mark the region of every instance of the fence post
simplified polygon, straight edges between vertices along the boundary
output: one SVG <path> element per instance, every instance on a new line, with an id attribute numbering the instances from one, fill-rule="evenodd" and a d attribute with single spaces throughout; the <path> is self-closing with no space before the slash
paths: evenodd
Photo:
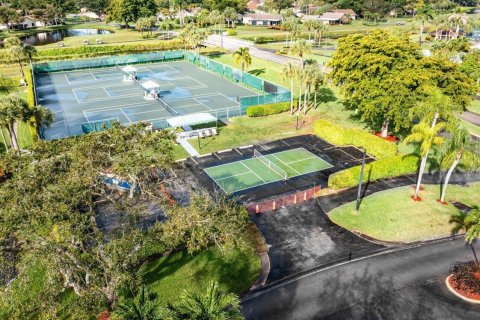
<path id="1" fill-rule="evenodd" d="M 294 198 L 294 204 L 297 204 L 297 193 L 295 193 Z"/>
<path id="2" fill-rule="evenodd" d="M 276 209 L 276 199 L 274 199 L 272 204 L 272 208 L 274 212 Z"/>

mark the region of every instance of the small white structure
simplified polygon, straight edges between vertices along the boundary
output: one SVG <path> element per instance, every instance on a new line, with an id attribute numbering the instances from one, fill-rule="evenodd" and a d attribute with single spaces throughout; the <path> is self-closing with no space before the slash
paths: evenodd
<path id="1" fill-rule="evenodd" d="M 342 13 L 327 12 L 320 16 L 318 20 L 323 21 L 324 24 L 339 24 L 348 23 L 350 22 L 350 18 L 348 18 L 346 14 Z"/>
<path id="2" fill-rule="evenodd" d="M 146 100 L 153 100 L 159 97 L 159 93 L 158 90 L 160 86 L 159 84 L 153 81 L 150 80 L 144 83 L 140 83 L 142 87 L 143 87 L 145 91 L 144 98 Z"/>
<path id="3" fill-rule="evenodd" d="M 42 21 L 31 16 L 24 16 L 20 22 L 16 23 L 9 23 L 7 27 L 10 29 L 28 29 L 33 28 L 46 26 L 46 24 Z"/>
<path id="4" fill-rule="evenodd" d="M 122 71 L 124 75 L 124 81 L 131 82 L 136 80 L 136 78 L 137 68 L 136 68 L 132 66 L 126 66 L 122 68 Z"/>
<path id="5" fill-rule="evenodd" d="M 200 124 L 209 123 L 217 121 L 217 118 L 212 115 L 209 113 L 198 113 L 194 114 L 179 116 L 168 119 L 167 118 L 167 122 L 171 127 L 176 128 Z M 216 131 L 215 129 L 215 133 L 216 135 Z"/>

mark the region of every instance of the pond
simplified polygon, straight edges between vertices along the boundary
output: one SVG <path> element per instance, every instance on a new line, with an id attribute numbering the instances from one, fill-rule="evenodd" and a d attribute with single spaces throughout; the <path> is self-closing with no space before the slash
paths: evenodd
<path id="1" fill-rule="evenodd" d="M 22 42 L 32 45 L 44 45 L 54 43 L 61 41 L 66 37 L 95 35 L 104 34 L 108 34 L 113 33 L 112 31 L 100 29 L 61 29 L 57 30 L 37 33 L 32 35 L 23 37 L 21 38 Z"/>

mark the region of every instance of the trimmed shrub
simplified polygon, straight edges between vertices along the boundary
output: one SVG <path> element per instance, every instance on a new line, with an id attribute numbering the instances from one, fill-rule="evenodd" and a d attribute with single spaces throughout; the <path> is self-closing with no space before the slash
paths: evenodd
<path id="1" fill-rule="evenodd" d="M 419 157 L 410 155 L 406 156 L 399 155 L 389 158 L 372 162 L 366 165 L 363 180 L 363 182 L 373 181 L 390 178 L 416 173 L 419 165 Z M 361 170 L 361 166 L 356 166 L 330 175 L 328 182 L 328 187 L 334 189 L 341 189 L 351 187 L 358 185 Z"/>
<path id="2" fill-rule="evenodd" d="M 365 131 L 357 129 L 347 129 L 336 125 L 325 120 L 317 120 L 314 125 L 314 133 L 321 138 L 333 144 L 342 146 L 343 145 L 352 145 L 358 147 L 363 147 L 368 151 L 366 152 L 378 159 L 385 159 L 396 155 L 398 150 L 397 144 L 387 141 Z"/>
<path id="3" fill-rule="evenodd" d="M 246 109 L 246 112 L 247 116 L 252 117 L 260 117 L 265 116 L 282 113 L 290 110 L 290 102 L 282 102 L 280 103 L 268 104 L 255 106 L 251 106 Z"/>
<path id="4" fill-rule="evenodd" d="M 233 29 L 229 29 L 228 31 L 227 29 L 227 35 L 230 36 L 235 36 L 237 35 L 237 31 Z"/>

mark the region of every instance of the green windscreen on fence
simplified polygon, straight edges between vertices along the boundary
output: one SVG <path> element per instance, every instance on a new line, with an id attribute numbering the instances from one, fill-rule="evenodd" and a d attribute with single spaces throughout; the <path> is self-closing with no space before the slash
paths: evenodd
<path id="1" fill-rule="evenodd" d="M 176 50 L 172 51 L 165 51 L 145 53 L 116 56 L 101 57 L 77 60 L 58 61 L 34 64 L 33 67 L 34 72 L 39 73 L 74 70 L 79 69 L 95 68 L 112 67 L 118 65 L 134 64 L 155 62 L 179 60 L 184 59 L 185 52 L 182 50 Z"/>

